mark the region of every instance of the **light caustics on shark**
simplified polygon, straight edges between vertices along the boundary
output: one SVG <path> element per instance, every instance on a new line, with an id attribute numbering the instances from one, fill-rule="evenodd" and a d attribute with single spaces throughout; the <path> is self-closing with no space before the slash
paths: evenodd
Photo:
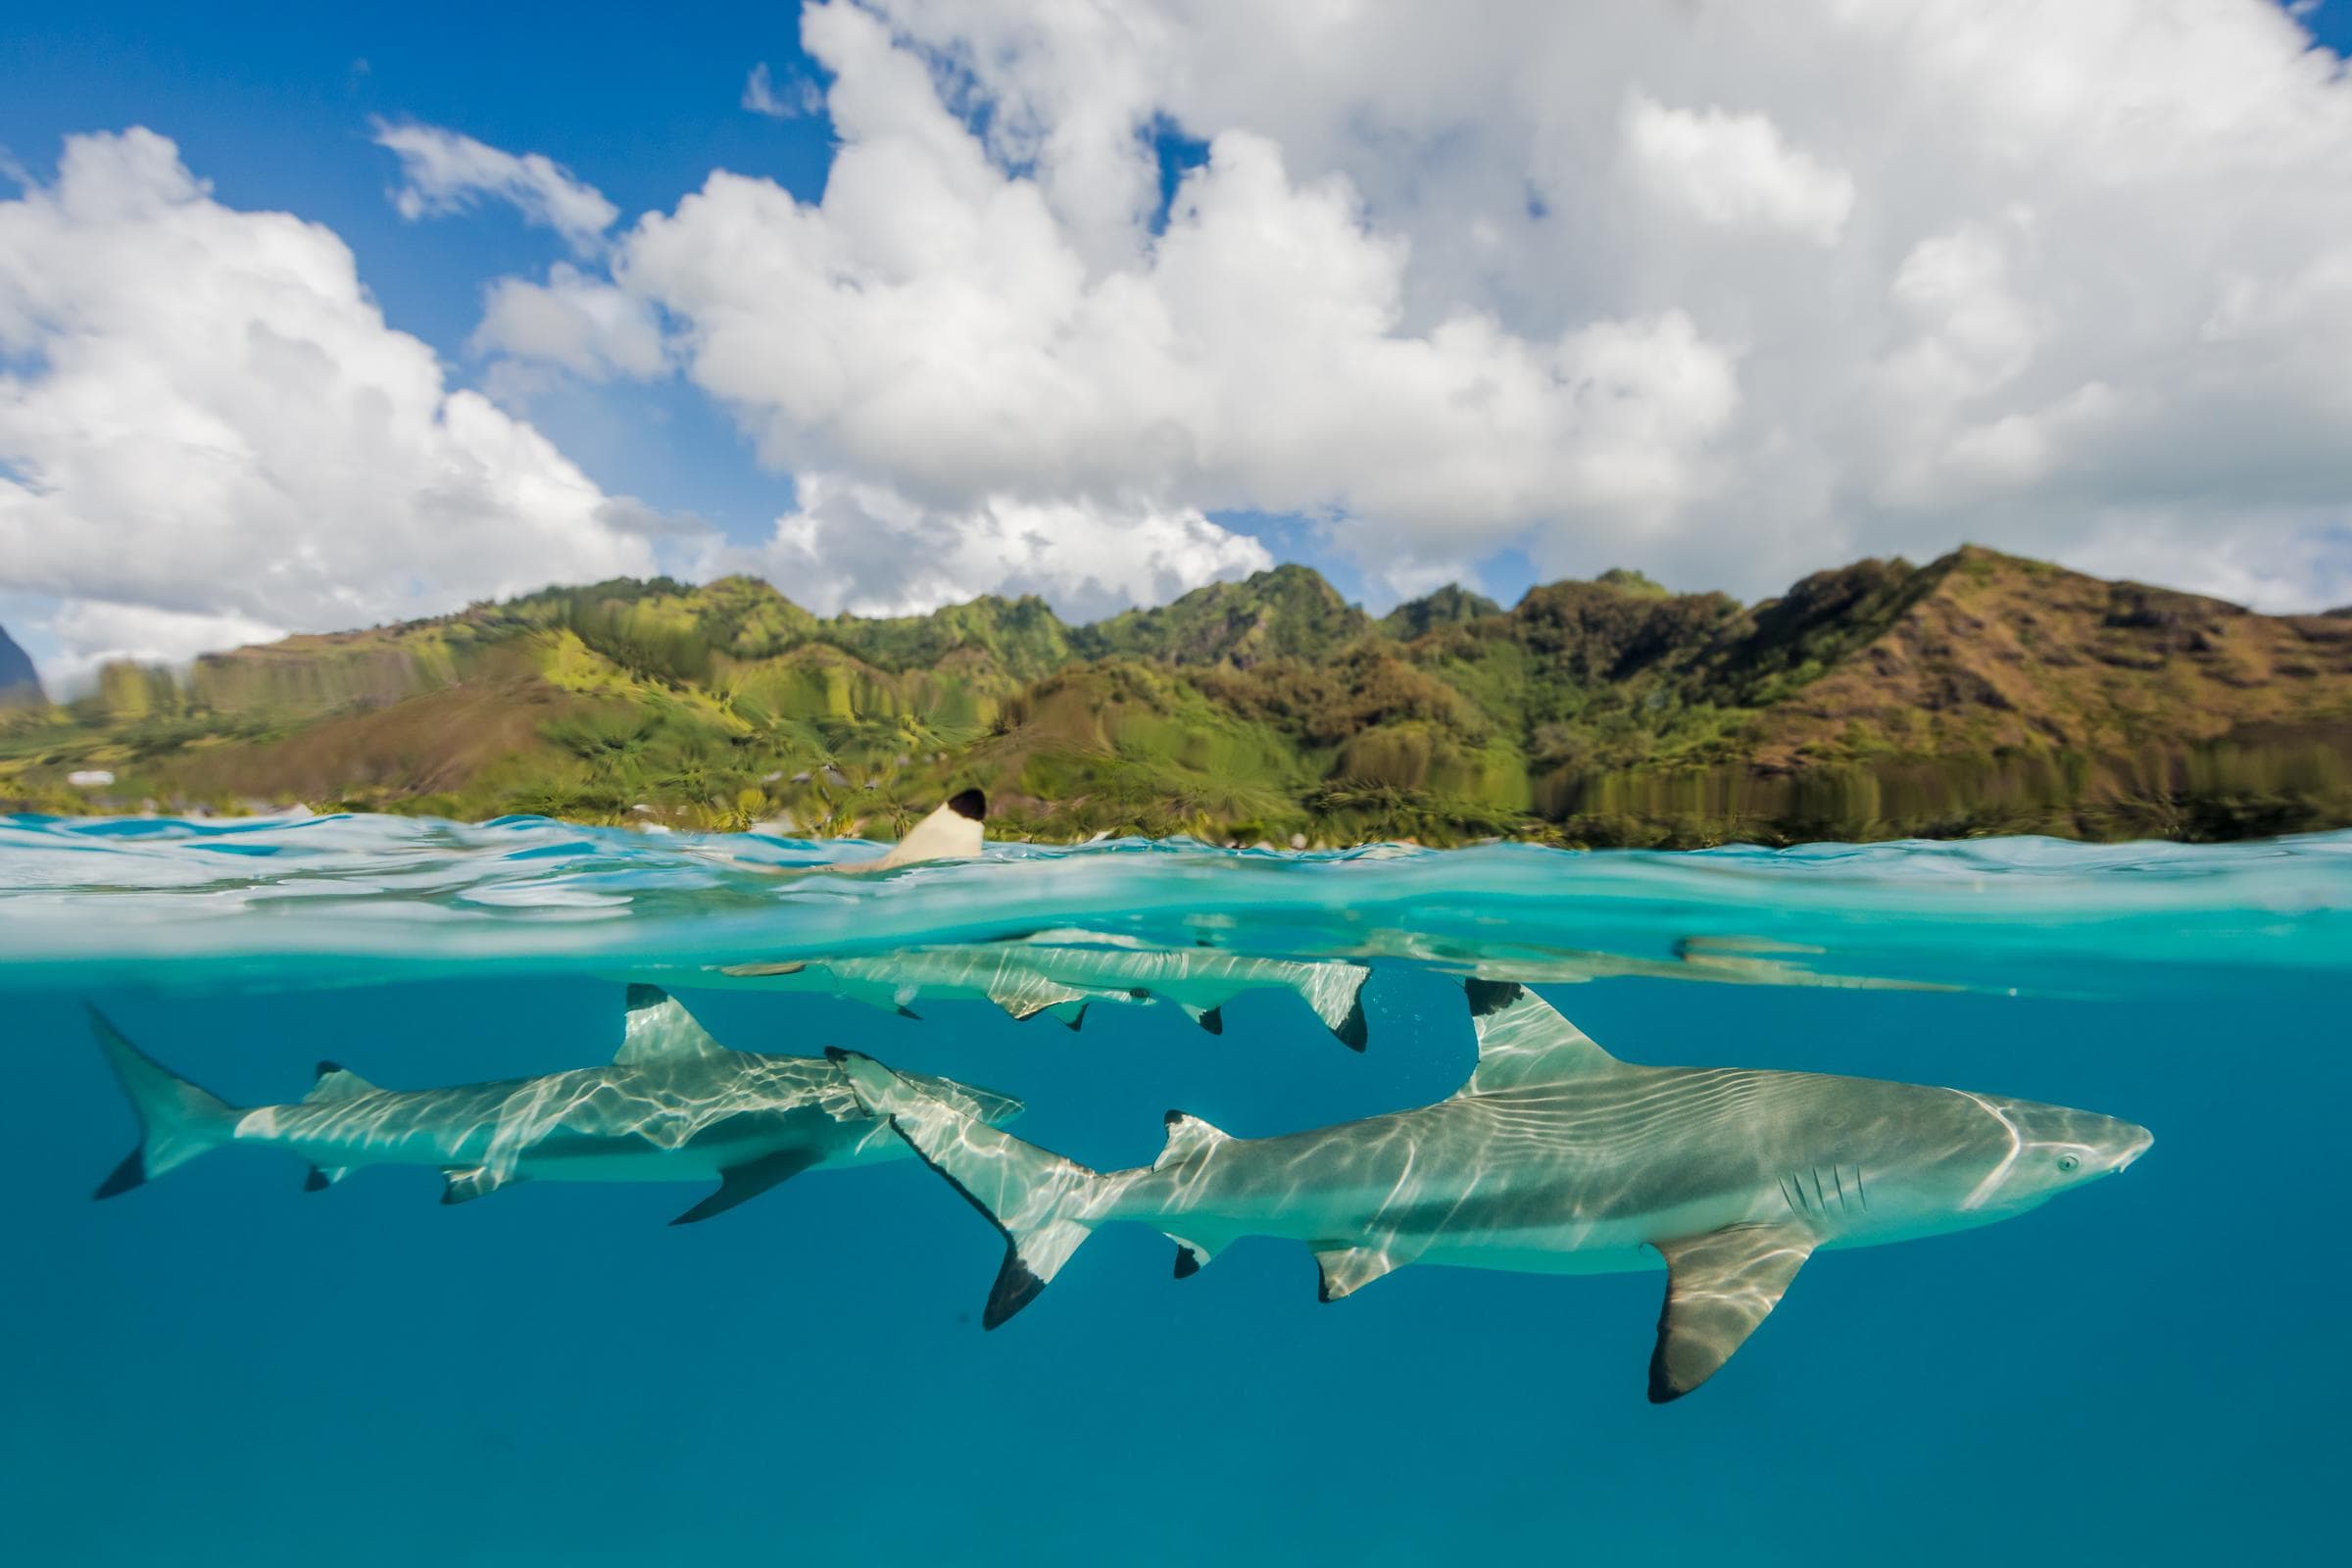
<path id="1" fill-rule="evenodd" d="M 717 1043 L 678 1003 L 653 987 L 632 986 L 621 1046 L 611 1064 L 543 1076 L 413 1092 L 380 1089 L 331 1062 L 321 1062 L 315 1087 L 301 1102 L 233 1107 L 148 1057 L 93 1010 L 98 1043 L 141 1121 L 141 1143 L 94 1195 L 113 1198 L 215 1149 L 238 1143 L 287 1150 L 310 1163 L 309 1190 L 322 1190 L 358 1166 L 393 1164 L 436 1166 L 447 1175 L 443 1202 L 461 1202 L 520 1181 L 629 1182 L 718 1181 L 718 1188 L 672 1222 L 689 1223 L 722 1212 L 809 1168 L 866 1164 L 906 1156 L 906 1147 L 857 1102 L 840 1065 L 820 1058 L 740 1053 Z M 981 1124 L 1007 1120 L 1023 1108 L 1016 1100 L 944 1079 L 924 1078 L 920 1092 Z"/>
<path id="2" fill-rule="evenodd" d="M 2146 1129 L 2091 1112 L 1926 1086 L 1790 1072 L 1640 1066 L 1612 1056 L 1519 984 L 1468 981 L 1480 1055 L 1470 1082 L 1445 1102 L 1319 1130 L 1259 1139 L 1232 1138 L 1195 1117 L 1169 1112 L 1166 1147 L 1152 1166 L 1101 1174 L 1012 1137 L 868 1057 L 835 1050 L 857 1096 L 998 1224 L 1008 1246 L 983 1319 L 993 1329 L 1032 1300 L 1098 1225 L 1124 1219 L 1156 1227 L 1176 1242 L 1180 1279 L 1245 1234 L 1299 1240 L 1314 1250 L 1327 1302 L 1413 1261 L 1554 1274 L 1618 1272 L 1665 1265 L 1670 1275 L 1649 1373 L 1649 1398 L 1662 1403 L 1697 1388 L 1739 1349 L 1814 1251 L 1953 1232 L 2006 1218 L 2128 1165 L 2153 1141 Z"/>
<path id="3" fill-rule="evenodd" d="M 1371 971 L 1361 964 L 1339 961 L 1298 961 L 1199 950 L 1153 950 L 1124 937 L 1079 930 L 1050 930 L 1018 941 L 916 948 L 886 956 L 836 957 L 799 962 L 733 964 L 717 970 L 727 978 L 759 980 L 775 988 L 824 992 L 906 1014 L 921 996 L 985 999 L 1019 1020 L 1050 1014 L 1075 1030 L 1092 1003 L 1144 1004 L 1171 1002 L 1209 1033 L 1222 1033 L 1222 1005 L 1250 990 L 1283 989 L 1298 995 L 1341 1042 L 1360 1052 L 1369 1037 L 1360 992 Z"/>

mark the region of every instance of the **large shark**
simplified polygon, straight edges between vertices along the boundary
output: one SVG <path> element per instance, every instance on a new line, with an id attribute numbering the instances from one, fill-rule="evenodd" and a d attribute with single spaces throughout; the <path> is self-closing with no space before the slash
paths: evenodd
<path id="1" fill-rule="evenodd" d="M 1438 1103 L 1289 1136 L 1239 1140 L 1180 1111 L 1167 1114 L 1167 1145 L 1152 1166 L 1101 1174 L 1007 1135 L 870 1058 L 837 1051 L 856 1094 L 997 1224 L 1008 1246 L 983 1319 L 993 1329 L 1034 1298 L 1098 1225 L 1138 1220 L 1172 1237 L 1181 1279 L 1241 1235 L 1267 1235 L 1306 1242 L 1321 1267 L 1320 1298 L 1333 1301 L 1412 1261 L 1544 1273 L 1612 1273 L 1665 1265 L 1669 1277 L 1649 1373 L 1649 1399 L 1662 1403 L 1694 1390 L 1735 1354 L 1814 1251 L 1953 1232 L 2009 1217 L 2127 1166 L 2152 1143 L 2146 1129 L 2091 1112 L 1950 1089 L 1793 1072 L 1640 1066 L 1614 1058 L 1523 986 L 1473 979 L 1465 983 L 1479 1042 L 1479 1063 L 1463 1090 Z"/>
<path id="2" fill-rule="evenodd" d="M 307 1190 L 323 1190 L 359 1165 L 397 1164 L 437 1166 L 447 1175 L 443 1202 L 458 1203 L 521 1181 L 663 1182 L 717 1180 L 717 1189 L 672 1221 L 687 1224 L 722 1212 L 811 1167 L 865 1164 L 906 1155 L 905 1146 L 857 1103 L 841 1066 L 819 1058 L 740 1053 L 719 1045 L 677 1002 L 653 987 L 632 986 L 621 1046 L 612 1064 L 543 1076 L 413 1092 L 380 1089 L 331 1062 L 321 1062 L 311 1094 L 298 1103 L 235 1107 L 153 1061 L 93 1010 L 97 1042 L 140 1120 L 142 1142 L 94 1194 L 113 1198 L 219 1147 L 249 1143 L 287 1150 L 311 1163 Z M 920 1091 L 982 1125 L 1005 1120 L 1022 1110 L 1019 1101 L 944 1079 L 923 1078 Z"/>
<path id="3" fill-rule="evenodd" d="M 917 948 L 886 956 L 725 965 L 716 972 L 734 979 L 756 979 L 780 988 L 822 991 L 903 1013 L 923 995 L 984 998 L 1019 1020 L 1050 1013 L 1075 1029 L 1092 1002 L 1174 1004 L 1209 1033 L 1222 1033 L 1222 1004 L 1250 990 L 1285 989 L 1298 996 L 1341 1042 L 1360 1052 L 1369 1037 L 1360 992 L 1371 971 L 1361 964 L 1342 961 L 1297 961 L 1195 949 L 1159 950 L 1114 934 L 1055 929 L 1014 941 Z"/>

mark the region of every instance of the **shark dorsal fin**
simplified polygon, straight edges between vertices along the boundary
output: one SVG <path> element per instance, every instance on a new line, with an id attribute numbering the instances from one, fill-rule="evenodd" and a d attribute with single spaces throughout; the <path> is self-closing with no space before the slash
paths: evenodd
<path id="1" fill-rule="evenodd" d="M 1202 1119 L 1178 1110 L 1170 1110 L 1165 1114 L 1166 1144 L 1152 1168 L 1161 1169 L 1204 1152 L 1230 1140 L 1230 1136 Z"/>
<path id="2" fill-rule="evenodd" d="M 678 1002 L 657 987 L 633 984 L 629 987 L 623 1042 L 613 1060 L 624 1065 L 721 1055 L 728 1050 L 708 1033 Z"/>
<path id="3" fill-rule="evenodd" d="M 303 1102 L 310 1103 L 350 1099 L 377 1092 L 377 1086 L 334 1062 L 322 1060 L 317 1064 L 317 1078 L 311 1091 L 304 1096 Z"/>
<path id="4" fill-rule="evenodd" d="M 882 870 L 938 859 L 974 858 L 981 853 L 984 837 L 985 797 L 979 789 L 966 789 L 934 809 L 931 813 L 916 823 L 895 847 L 861 869 Z"/>
<path id="5" fill-rule="evenodd" d="M 1461 1093 L 1483 1093 L 1564 1081 L 1617 1070 L 1624 1066 L 1536 994 L 1518 983 L 1472 979 L 1464 982 L 1479 1049 L 1479 1063 Z"/>

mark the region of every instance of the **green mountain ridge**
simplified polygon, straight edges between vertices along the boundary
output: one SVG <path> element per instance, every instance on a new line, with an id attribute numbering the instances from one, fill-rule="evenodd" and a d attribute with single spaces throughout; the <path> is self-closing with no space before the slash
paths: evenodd
<path id="1" fill-rule="evenodd" d="M 2352 618 L 2260 615 L 2214 599 L 2117 582 L 1970 547 L 1924 565 L 1873 560 L 1815 574 L 1753 607 L 1720 594 L 1674 594 L 1631 570 L 1534 587 L 1509 610 L 1451 585 L 1373 619 L 1308 567 L 1287 565 L 1087 625 L 1066 624 L 1041 599 L 986 597 L 917 617 L 817 617 L 758 579 L 618 581 L 546 590 L 442 617 L 207 655 L 187 674 L 111 665 L 93 698 L 0 716 L 0 805 L 28 809 L 238 809 L 283 803 L 475 817 L 525 811 L 595 821 L 890 836 L 955 786 L 983 785 L 1002 835 L 1067 840 L 1109 831 L 1282 843 L 1513 836 L 1559 843 L 1670 845 L 2032 831 L 2082 837 L 2228 837 L 2352 824 Z M 117 782 L 96 795 L 67 785 L 68 772 L 104 768 Z"/>
<path id="2" fill-rule="evenodd" d="M 0 708 L 39 706 L 47 702 L 36 671 L 29 658 L 4 629 L 0 627 Z"/>

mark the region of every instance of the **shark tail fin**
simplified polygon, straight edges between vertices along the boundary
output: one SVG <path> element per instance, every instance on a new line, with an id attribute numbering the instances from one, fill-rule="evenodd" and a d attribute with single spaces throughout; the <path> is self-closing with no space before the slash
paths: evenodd
<path id="1" fill-rule="evenodd" d="M 1363 1052 L 1368 1042 L 1368 1024 L 1360 994 L 1372 971 L 1364 965 L 1334 960 L 1312 964 L 1310 973 L 1296 986 L 1302 999 L 1338 1039 L 1351 1050 Z"/>
<path id="2" fill-rule="evenodd" d="M 240 1111 L 207 1091 L 182 1079 L 142 1053 L 94 1007 L 89 1010 L 94 1034 L 104 1056 L 123 1090 L 140 1124 L 141 1142 L 93 1194 L 96 1199 L 111 1198 L 161 1175 L 230 1140 Z"/>
<path id="3" fill-rule="evenodd" d="M 926 1092 L 920 1084 L 860 1054 L 828 1047 L 827 1055 L 844 1069 L 856 1098 L 868 1114 L 887 1118 L 895 1132 L 996 1226 L 1006 1240 L 1006 1253 L 984 1309 L 983 1328 L 995 1329 L 1035 1298 L 1104 1216 L 1106 1179 L 1086 1167 L 1018 1139 Z"/>

